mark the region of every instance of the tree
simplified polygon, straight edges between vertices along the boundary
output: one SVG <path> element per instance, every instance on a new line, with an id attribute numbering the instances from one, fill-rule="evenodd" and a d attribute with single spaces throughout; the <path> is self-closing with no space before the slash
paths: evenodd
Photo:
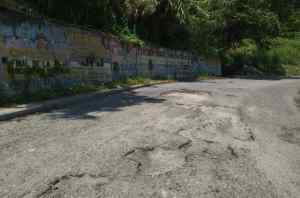
<path id="1" fill-rule="evenodd" d="M 298 27 L 300 19 L 299 14 L 300 4 L 298 0 L 88 0 L 67 0 L 63 1 L 57 0 L 17 0 L 29 3 L 32 7 L 49 17 L 65 21 L 69 23 L 91 26 L 102 30 L 119 34 L 128 34 L 133 37 L 136 36 L 157 45 L 172 48 L 188 50 L 203 54 L 218 54 L 222 61 L 228 50 L 239 47 L 244 39 L 249 39 L 254 40 L 256 45 L 260 48 L 268 49 L 273 38 L 279 35 L 281 31 L 290 32 L 300 31 Z"/>
<path id="2" fill-rule="evenodd" d="M 125 0 L 125 6 L 127 15 L 129 19 L 129 28 L 135 32 L 136 25 L 141 22 L 142 17 L 148 16 L 154 13 L 156 9 L 158 2 L 157 0 Z"/>

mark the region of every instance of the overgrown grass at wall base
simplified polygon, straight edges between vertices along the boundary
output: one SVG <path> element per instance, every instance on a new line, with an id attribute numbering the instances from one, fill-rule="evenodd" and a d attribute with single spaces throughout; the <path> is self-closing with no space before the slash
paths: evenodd
<path id="1" fill-rule="evenodd" d="M 161 81 L 165 79 L 153 79 L 147 78 L 140 76 L 136 77 L 128 78 L 124 78 L 121 80 L 117 80 L 112 82 L 106 83 L 104 85 L 105 87 L 110 89 L 119 88 L 127 88 L 132 86 L 141 85 L 149 84 Z"/>

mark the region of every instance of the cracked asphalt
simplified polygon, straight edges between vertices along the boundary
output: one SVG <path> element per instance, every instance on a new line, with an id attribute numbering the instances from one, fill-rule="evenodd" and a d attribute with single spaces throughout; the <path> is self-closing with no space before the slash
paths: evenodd
<path id="1" fill-rule="evenodd" d="M 149 198 L 283 198 L 300 198 L 300 79 L 277 80 L 257 80 L 225 79 L 198 82 L 176 83 L 149 87 L 101 98 L 95 98 L 84 103 L 47 113 L 37 114 L 0 123 L 0 197 L 7 198 Z"/>

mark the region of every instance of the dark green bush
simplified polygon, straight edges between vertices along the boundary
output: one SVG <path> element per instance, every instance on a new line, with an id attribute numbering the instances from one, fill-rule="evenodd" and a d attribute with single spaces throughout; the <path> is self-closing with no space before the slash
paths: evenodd
<path id="1" fill-rule="evenodd" d="M 253 67 L 252 71 L 257 71 L 257 73 L 261 73 L 267 75 L 285 75 L 285 71 L 283 67 L 283 60 L 280 53 L 273 49 L 267 49 L 259 48 L 254 41 L 247 39 L 242 42 L 237 48 L 232 49 L 227 53 L 225 62 L 231 70 L 232 73 L 239 74 L 248 74 L 245 70 L 250 71 L 248 67 Z"/>
<path id="2" fill-rule="evenodd" d="M 254 41 L 250 40 L 243 40 L 241 44 L 237 47 L 229 50 L 225 57 L 225 64 L 229 66 L 232 71 L 232 72 L 236 73 L 240 72 L 245 65 L 255 66 L 257 64 L 258 60 L 256 56 L 257 54 L 257 47 Z"/>

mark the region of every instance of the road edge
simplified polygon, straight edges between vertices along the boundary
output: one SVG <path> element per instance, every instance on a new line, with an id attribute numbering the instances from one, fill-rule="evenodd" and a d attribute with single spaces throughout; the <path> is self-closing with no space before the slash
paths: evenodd
<path id="1" fill-rule="evenodd" d="M 149 87 L 157 85 L 160 85 L 173 83 L 172 81 L 169 81 L 165 82 L 154 83 L 143 85 L 126 88 L 115 89 L 102 92 L 100 91 L 92 93 L 86 94 L 82 94 L 74 96 L 46 101 L 38 104 L 32 104 L 32 106 L 28 105 L 30 107 L 27 107 L 21 110 L 18 110 L 6 113 L 0 114 L 0 122 L 7 121 L 17 118 L 26 116 L 38 113 L 47 112 L 57 109 L 60 109 L 68 106 L 77 104 L 84 101 L 91 99 L 95 97 L 103 97 L 121 93 L 123 92 L 130 91 L 142 88 Z"/>

